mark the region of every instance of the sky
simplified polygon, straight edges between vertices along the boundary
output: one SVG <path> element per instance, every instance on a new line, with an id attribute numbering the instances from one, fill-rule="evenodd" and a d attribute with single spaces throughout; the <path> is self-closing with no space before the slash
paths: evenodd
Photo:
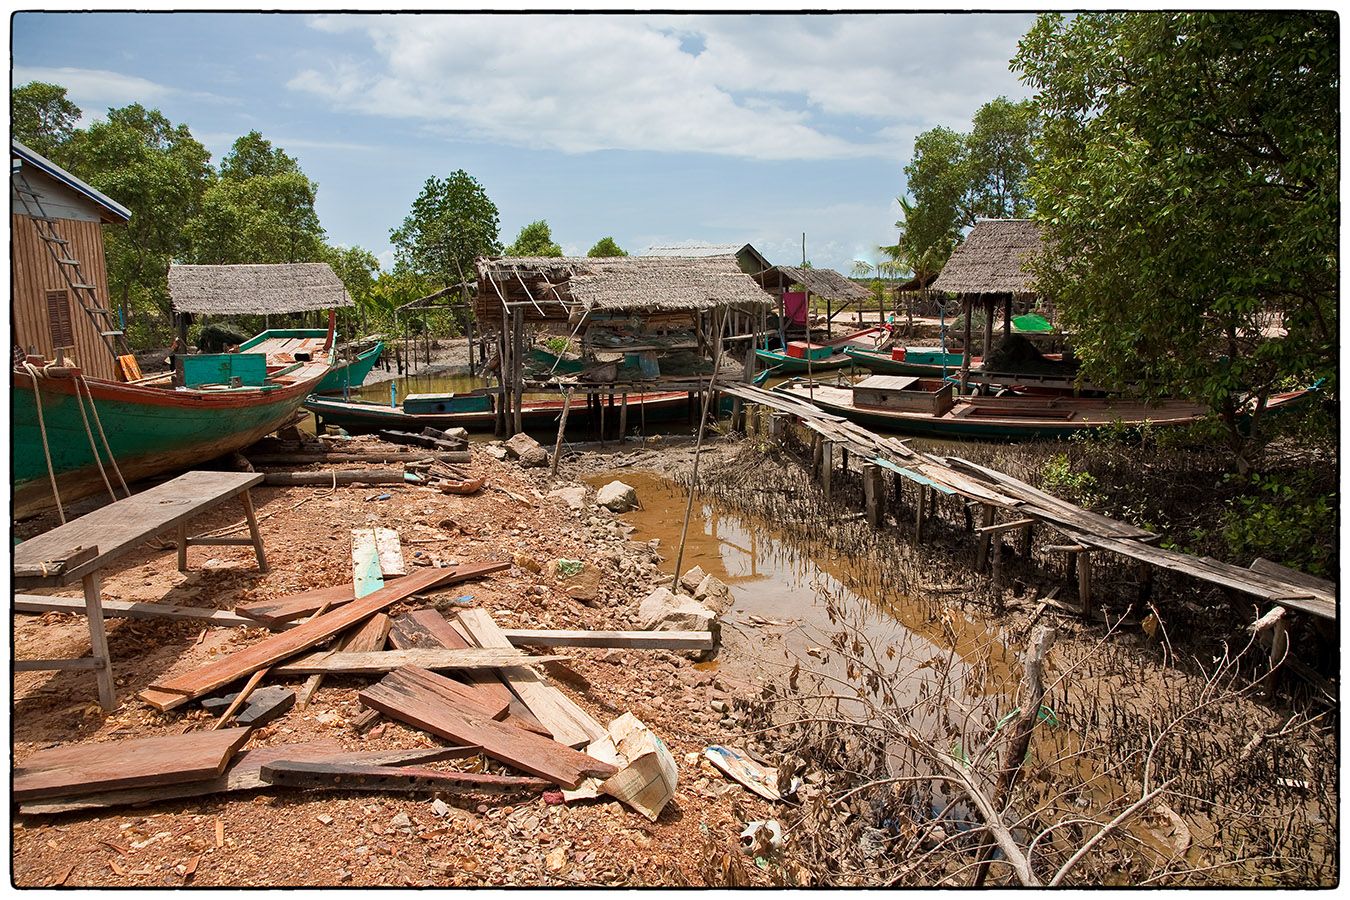
<path id="1" fill-rule="evenodd" d="M 544 218 L 567 255 L 581 255 L 606 234 L 630 252 L 677 242 L 753 244 L 774 263 L 799 264 L 803 231 L 809 261 L 849 273 L 855 259 L 878 261 L 877 245 L 892 242 L 915 136 L 938 124 L 966 131 L 977 107 L 1000 95 L 1018 100 L 1030 94 L 1007 65 L 1034 17 L 1026 14 L 778 14 L 723 15 L 100 13 L 16 13 L 12 19 L 12 85 L 38 80 L 61 84 L 91 122 L 109 108 L 139 101 L 188 126 L 218 162 L 236 138 L 254 129 L 296 158 L 318 186 L 317 210 L 331 243 L 369 248 L 387 267 L 394 261 L 388 231 L 400 224 L 427 179 L 462 169 L 478 179 L 499 209 L 503 245 L 530 221 Z"/>

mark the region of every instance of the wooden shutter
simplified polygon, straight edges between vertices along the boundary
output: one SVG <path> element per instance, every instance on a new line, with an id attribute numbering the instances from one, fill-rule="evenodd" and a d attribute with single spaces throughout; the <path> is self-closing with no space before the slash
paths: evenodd
<path id="1" fill-rule="evenodd" d="M 46 298 L 49 328 L 54 348 L 73 349 L 75 345 L 68 290 L 47 290 Z"/>

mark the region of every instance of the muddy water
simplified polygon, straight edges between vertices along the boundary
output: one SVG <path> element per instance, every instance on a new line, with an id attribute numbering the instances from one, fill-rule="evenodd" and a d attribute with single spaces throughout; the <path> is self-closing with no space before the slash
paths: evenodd
<path id="1" fill-rule="evenodd" d="M 840 626 L 831 620 L 832 613 L 857 622 L 878 652 L 893 646 L 896 656 L 920 666 L 938 657 L 946 661 L 953 643 L 956 649 L 952 675 L 966 678 L 968 690 L 981 695 L 1009 694 L 1016 688 L 1010 654 L 997 633 L 961 614 L 899 595 L 877 596 L 855 590 L 863 562 L 806 549 L 767 523 L 750 520 L 715 503 L 695 499 L 682 566 L 684 570 L 697 566 L 728 584 L 736 601 L 724 618 L 723 628 L 743 637 L 753 657 L 750 663 L 790 667 L 800 659 L 805 667 L 842 677 L 847 668 L 829 643 Z M 634 541 L 660 540 L 661 569 L 673 576 L 688 493 L 679 484 L 658 475 L 629 471 L 587 478 L 596 488 L 617 477 L 635 488 L 644 507 L 622 517 L 635 528 Z"/>

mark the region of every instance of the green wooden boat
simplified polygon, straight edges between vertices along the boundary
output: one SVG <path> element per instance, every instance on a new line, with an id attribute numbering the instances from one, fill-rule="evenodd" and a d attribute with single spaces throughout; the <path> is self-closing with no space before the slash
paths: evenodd
<path id="1" fill-rule="evenodd" d="M 962 354 L 945 352 L 937 348 L 907 348 L 904 359 L 894 359 L 890 350 L 880 351 L 850 345 L 843 351 L 853 359 L 855 365 L 876 373 L 928 377 L 941 377 L 959 372 L 963 359 Z M 972 367 L 979 366 L 982 357 L 973 357 L 971 363 Z"/>
<path id="2" fill-rule="evenodd" d="M 329 330 L 272 330 L 257 336 L 241 347 L 241 353 L 182 357 L 182 377 L 195 386 L 175 386 L 172 375 L 155 376 L 132 383 L 85 379 L 78 369 L 34 366 L 35 375 L 23 366 L 13 369 L 11 392 L 13 514 L 20 518 L 55 506 L 48 470 L 49 459 L 63 504 L 106 490 L 96 459 L 109 468 L 109 451 L 127 482 L 162 473 L 181 470 L 243 448 L 291 421 L 303 401 L 328 374 L 333 360 L 331 326 Z M 223 384 L 199 383 L 202 371 L 237 371 Z M 257 355 L 262 355 L 262 376 L 259 384 L 246 384 L 255 378 Z M 237 356 L 226 369 L 218 356 Z M 90 395 L 98 421 L 89 414 Z M 116 476 L 108 470 L 108 479 L 117 487 Z M 90 418 L 87 429 L 81 407 Z M 100 425 L 107 445 L 99 436 Z"/>
<path id="3" fill-rule="evenodd" d="M 339 361 L 322 381 L 314 392 L 320 394 L 341 393 L 361 386 L 379 360 L 384 348 L 383 342 L 377 342 L 374 346 L 360 353 L 352 361 Z"/>

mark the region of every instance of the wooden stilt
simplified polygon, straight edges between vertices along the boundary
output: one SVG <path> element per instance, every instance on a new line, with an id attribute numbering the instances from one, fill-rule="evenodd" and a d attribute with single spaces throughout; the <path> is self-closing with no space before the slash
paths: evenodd
<path id="1" fill-rule="evenodd" d="M 977 541 L 976 572 L 986 571 L 991 543 L 991 535 L 987 532 L 978 534 Z M 981 528 L 988 527 L 994 524 L 996 508 L 989 504 L 981 504 L 982 511 L 981 516 Z"/>
<path id="2" fill-rule="evenodd" d="M 621 400 L 619 420 L 619 432 L 618 439 L 620 443 L 626 442 L 627 430 L 628 406 L 628 392 L 623 392 L 621 396 Z"/>
<path id="3" fill-rule="evenodd" d="M 550 465 L 550 477 L 556 477 L 560 461 L 561 453 L 573 392 L 569 390 L 564 393 L 563 405 L 552 459 Z"/>
<path id="4" fill-rule="evenodd" d="M 102 605 L 101 590 L 101 576 L 97 571 L 82 578 L 91 646 L 92 658 L 95 662 L 95 667 L 100 705 L 106 712 L 113 712 L 116 708 L 115 686 L 106 634 Z"/>
<path id="5" fill-rule="evenodd" d="M 598 406 L 599 436 L 600 443 L 603 448 L 606 444 L 605 399 L 601 394 L 596 396 Z"/>
<path id="6" fill-rule="evenodd" d="M 989 536 L 991 543 L 991 583 L 997 595 L 997 606 L 1002 609 L 1002 576 L 1003 548 L 1002 533 L 994 533 Z"/>
<path id="7" fill-rule="evenodd" d="M 1019 552 L 1019 556 L 1024 560 L 1031 560 L 1034 525 L 1027 525 L 1020 529 Z"/>
<path id="8" fill-rule="evenodd" d="M 1085 551 L 1078 554 L 1079 559 L 1077 568 L 1079 601 L 1085 618 L 1090 618 L 1091 605 L 1092 560 L 1089 552 Z"/>
<path id="9" fill-rule="evenodd" d="M 867 521 L 872 528 L 880 528 L 884 521 L 886 485 L 883 479 L 881 467 L 874 464 L 863 464 L 862 475 Z"/>
<path id="10" fill-rule="evenodd" d="M 825 502 L 829 504 L 831 500 L 831 484 L 833 469 L 833 452 L 834 446 L 832 441 L 822 441 L 822 466 L 821 479 Z"/>
<path id="11" fill-rule="evenodd" d="M 258 565 L 259 571 L 264 573 L 268 571 L 263 542 L 257 518 L 250 491 L 246 490 L 242 492 L 241 497 Z"/>
<path id="12" fill-rule="evenodd" d="M 921 543 L 924 535 L 925 508 L 929 500 L 927 487 L 922 484 L 916 484 L 915 517 L 915 544 Z"/>

